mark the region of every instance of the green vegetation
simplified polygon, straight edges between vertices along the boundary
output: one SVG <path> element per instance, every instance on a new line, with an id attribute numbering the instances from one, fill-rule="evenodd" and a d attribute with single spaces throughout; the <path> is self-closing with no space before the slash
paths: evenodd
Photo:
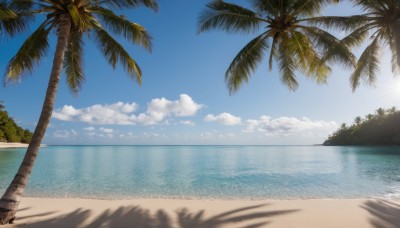
<path id="1" fill-rule="evenodd" d="M 301 0 L 283 1 L 269 1 L 259 0 L 251 1 L 252 9 L 245 8 L 241 6 L 219 0 L 214 0 L 206 6 L 199 19 L 199 32 L 204 32 L 213 29 L 220 29 L 229 33 L 253 33 L 262 28 L 261 32 L 240 51 L 233 60 L 225 74 L 225 80 L 230 92 L 236 92 L 243 84 L 249 80 L 252 73 L 265 57 L 268 57 L 270 71 L 275 61 L 278 65 L 281 80 L 289 89 L 294 90 L 298 87 L 296 73 L 302 73 L 319 83 L 326 83 L 327 78 L 331 71 L 329 64 L 333 62 L 338 62 L 348 67 L 355 67 L 356 59 L 346 45 L 342 45 L 341 41 L 326 30 L 314 26 L 314 24 L 328 21 L 323 16 L 319 16 L 324 6 L 329 3 L 338 2 L 334 0 L 323 0 L 305 1 Z"/>
<path id="2" fill-rule="evenodd" d="M 366 115 L 365 119 L 361 119 L 361 117 L 356 117 L 354 123 L 350 127 L 343 123 L 340 128 L 329 137 L 324 143 L 324 145 L 400 145 L 400 112 L 395 107 L 385 110 L 382 108 L 377 109 L 375 114 L 370 114 Z"/>
<path id="3" fill-rule="evenodd" d="M 383 49 L 387 47 L 391 53 L 393 74 L 400 73 L 399 67 L 400 63 L 400 2 L 396 0 L 349 0 L 353 5 L 361 10 L 362 14 L 349 16 L 329 16 L 319 15 L 324 5 L 341 2 L 344 0 L 316 0 L 312 1 L 296 0 L 277 0 L 273 1 L 255 0 L 249 0 L 251 9 L 220 0 L 212 0 L 199 17 L 199 32 L 204 32 L 213 29 L 218 29 L 231 33 L 243 33 L 250 34 L 259 32 L 257 36 L 251 41 L 236 55 L 225 74 L 225 80 L 231 93 L 237 91 L 243 84 L 248 82 L 252 74 L 265 57 L 268 57 L 270 71 L 274 62 L 279 66 L 281 81 L 294 91 L 298 86 L 296 74 L 300 72 L 319 83 L 325 83 L 330 72 L 330 63 L 339 63 L 351 69 L 350 85 L 354 92 L 362 80 L 374 85 L 379 70 L 380 54 Z M 367 42 L 368 44 L 358 59 L 350 51 L 359 47 Z M 340 40 L 329 33 L 333 28 L 345 32 L 346 36 Z"/>
<path id="4" fill-rule="evenodd" d="M 9 117 L 7 112 L 4 110 L 4 106 L 0 100 L 0 142 L 16 142 L 27 143 L 31 142 L 32 134 L 29 130 L 25 129 L 25 130 L 17 125 L 13 119 Z"/>
<path id="5" fill-rule="evenodd" d="M 31 16 L 27 15 L 26 14 L 23 18 L 19 16 L 23 10 L 24 7 L 18 6 L 14 4 L 13 4 L 9 1 L 4 0 L 0 0 L 0 38 L 4 35 L 13 36 L 26 29 L 27 27 L 27 23 L 31 18 Z M 24 2 L 27 3 L 27 1 Z"/>
<path id="6" fill-rule="evenodd" d="M 400 59 L 400 26 L 399 22 L 400 14 L 400 2 L 397 0 L 351 0 L 350 2 L 361 10 L 363 14 L 346 17 L 335 16 L 325 17 L 316 21 L 316 25 L 332 29 L 333 28 L 350 33 L 340 41 L 348 48 L 354 48 L 359 47 L 363 44 L 367 43 L 367 45 L 361 54 L 353 71 L 350 77 L 350 85 L 354 91 L 360 84 L 360 79 L 374 85 L 379 69 L 380 56 L 385 47 L 390 50 L 392 61 L 392 70 L 393 74 L 399 73 Z"/>
<path id="7" fill-rule="evenodd" d="M 12 82 L 20 82 L 23 76 L 32 72 L 38 64 L 47 54 L 50 47 L 50 36 L 54 34 L 56 39 L 55 51 L 44 103 L 41 113 L 29 146 L 16 175 L 0 200 L 0 224 L 12 223 L 17 209 L 39 151 L 40 146 L 51 117 L 62 72 L 64 72 L 69 89 L 75 94 L 77 94 L 85 80 L 83 69 L 84 38 L 94 42 L 100 52 L 114 69 L 117 64 L 121 64 L 130 78 L 141 85 L 142 73 L 137 63 L 129 53 L 114 37 L 121 37 L 126 39 L 130 44 L 137 45 L 151 52 L 152 43 L 150 34 L 141 25 L 132 22 L 125 17 L 117 14 L 118 10 L 125 9 L 131 9 L 142 6 L 155 10 L 159 8 L 156 0 L 108 0 L 104 1 L 90 0 L 51 0 L 47 1 L 35 0 L 14 0 L 4 2 L 1 13 L 8 9 L 16 9 L 17 19 L 21 18 L 23 22 L 31 22 L 36 17 L 42 21 L 32 25 L 38 26 L 30 36 L 24 42 L 15 55 L 9 62 L 6 69 L 4 80 L 5 84 Z M 15 23 L 4 29 L 12 36 L 12 31 L 19 31 L 19 24 Z M 9 18 L 1 17 L 0 20 L 3 26 L 9 22 Z"/>

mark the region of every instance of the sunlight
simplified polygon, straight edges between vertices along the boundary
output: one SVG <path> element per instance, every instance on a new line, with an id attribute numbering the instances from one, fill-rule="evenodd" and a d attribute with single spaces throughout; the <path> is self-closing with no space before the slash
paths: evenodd
<path id="1" fill-rule="evenodd" d="M 400 77 L 397 77 L 393 79 L 393 83 L 388 86 L 388 93 L 389 95 L 394 97 L 396 98 L 400 98 Z"/>

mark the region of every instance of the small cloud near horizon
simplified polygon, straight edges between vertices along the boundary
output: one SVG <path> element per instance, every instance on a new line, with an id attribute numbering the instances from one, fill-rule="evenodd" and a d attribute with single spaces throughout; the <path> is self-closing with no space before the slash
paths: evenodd
<path id="1" fill-rule="evenodd" d="M 262 132 L 268 135 L 273 136 L 277 136 L 279 135 L 284 136 L 291 135 L 295 133 L 305 132 L 315 130 L 319 130 L 324 131 L 331 132 L 337 129 L 339 125 L 333 121 L 325 121 L 319 120 L 313 121 L 306 117 L 300 119 L 292 117 L 284 117 L 272 118 L 268 116 L 263 115 L 258 119 L 248 119 L 245 124 L 246 126 L 243 132 L 247 133 Z"/>
<path id="2" fill-rule="evenodd" d="M 243 122 L 242 121 L 240 117 L 237 117 L 229 113 L 225 112 L 215 116 L 211 114 L 209 114 L 203 119 L 207 122 L 216 122 L 225 125 L 232 126 L 239 125 Z"/>

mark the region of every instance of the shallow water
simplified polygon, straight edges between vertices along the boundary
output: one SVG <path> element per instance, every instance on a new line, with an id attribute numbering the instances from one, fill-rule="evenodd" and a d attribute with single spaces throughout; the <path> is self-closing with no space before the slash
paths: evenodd
<path id="1" fill-rule="evenodd" d="M 34 197 L 76 197 L 99 198 L 207 198 L 278 199 L 323 198 L 356 198 L 385 197 L 400 198 L 400 147 L 334 147 L 312 146 L 49 146 L 41 149 L 25 194 Z M 14 175 L 22 159 L 25 149 L 0 149 L 0 194 L 4 191 Z"/>

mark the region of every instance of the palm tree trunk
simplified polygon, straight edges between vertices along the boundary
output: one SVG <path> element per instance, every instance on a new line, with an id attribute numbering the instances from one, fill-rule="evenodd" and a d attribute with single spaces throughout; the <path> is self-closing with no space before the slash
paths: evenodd
<path id="1" fill-rule="evenodd" d="M 60 16 L 60 20 L 58 24 L 58 39 L 49 81 L 44 102 L 38 123 L 33 134 L 32 139 L 27 149 L 26 153 L 15 177 L 0 200 L 0 224 L 13 223 L 18 206 L 29 178 L 30 174 L 39 151 L 40 146 L 48 125 L 50 121 L 55 101 L 57 91 L 60 79 L 60 75 L 63 67 L 64 55 L 67 48 L 71 26 L 71 20 L 69 16 L 65 14 Z"/>

